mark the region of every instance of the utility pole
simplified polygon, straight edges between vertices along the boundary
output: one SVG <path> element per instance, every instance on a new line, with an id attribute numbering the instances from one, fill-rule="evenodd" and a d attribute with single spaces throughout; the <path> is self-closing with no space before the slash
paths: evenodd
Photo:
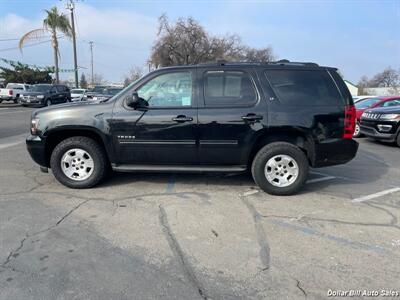
<path id="1" fill-rule="evenodd" d="M 90 41 L 89 44 L 90 44 L 91 60 L 91 82 L 93 88 L 94 86 L 94 78 L 93 63 L 93 41 Z"/>
<path id="2" fill-rule="evenodd" d="M 71 20 L 72 34 L 73 46 L 74 60 L 74 64 L 75 82 L 75 87 L 77 88 L 79 87 L 78 74 L 77 56 L 76 43 L 75 25 L 74 22 L 74 6 L 75 8 L 74 0 L 69 0 L 69 2 L 67 4 L 67 10 L 68 8 L 71 12 Z"/>

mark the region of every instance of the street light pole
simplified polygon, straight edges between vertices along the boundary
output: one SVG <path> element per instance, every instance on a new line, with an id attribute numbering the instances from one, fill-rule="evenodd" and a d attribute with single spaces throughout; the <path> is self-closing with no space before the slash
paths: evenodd
<path id="1" fill-rule="evenodd" d="M 90 41 L 89 44 L 90 44 L 91 60 L 91 82 L 93 88 L 94 86 L 94 78 L 93 63 L 93 41 Z"/>
<path id="2" fill-rule="evenodd" d="M 74 65 L 75 83 L 75 87 L 78 88 L 79 87 L 78 76 L 77 54 L 76 45 L 76 36 L 75 32 L 74 15 L 74 5 L 75 7 L 73 0 L 69 0 L 71 1 L 68 4 L 67 2 L 67 7 L 71 12 L 71 19 L 72 35 L 73 45 L 74 61 Z"/>

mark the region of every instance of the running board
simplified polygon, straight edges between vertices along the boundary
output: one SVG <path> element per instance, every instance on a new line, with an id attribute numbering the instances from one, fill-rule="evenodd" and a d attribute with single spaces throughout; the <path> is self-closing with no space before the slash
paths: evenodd
<path id="1" fill-rule="evenodd" d="M 225 166 L 213 166 L 205 165 L 207 166 L 197 165 L 152 165 L 130 164 L 122 164 L 118 165 L 116 164 L 112 164 L 112 170 L 120 172 L 133 172 L 137 171 L 154 172 L 242 172 L 246 170 L 246 166 L 241 165 Z"/>

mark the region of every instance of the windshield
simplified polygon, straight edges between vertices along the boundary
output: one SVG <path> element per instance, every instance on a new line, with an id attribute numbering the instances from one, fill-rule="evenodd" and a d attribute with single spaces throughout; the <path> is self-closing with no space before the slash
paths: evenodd
<path id="1" fill-rule="evenodd" d="M 364 109 L 368 108 L 377 103 L 381 101 L 379 98 L 371 98 L 369 99 L 361 100 L 361 101 L 356 103 L 355 106 L 358 109 Z"/>
<path id="2" fill-rule="evenodd" d="M 96 86 L 90 91 L 96 93 L 100 93 L 104 90 L 105 86 Z"/>
<path id="3" fill-rule="evenodd" d="M 107 88 L 103 90 L 103 94 L 110 95 L 114 96 L 115 95 L 124 89 L 122 88 Z"/>
<path id="4" fill-rule="evenodd" d="M 84 92 L 84 90 L 78 89 L 73 89 L 72 88 L 71 93 L 76 94 L 83 94 Z"/>
<path id="5" fill-rule="evenodd" d="M 35 92 L 46 92 L 50 90 L 51 89 L 51 85 L 34 85 L 30 90 L 30 91 Z"/>

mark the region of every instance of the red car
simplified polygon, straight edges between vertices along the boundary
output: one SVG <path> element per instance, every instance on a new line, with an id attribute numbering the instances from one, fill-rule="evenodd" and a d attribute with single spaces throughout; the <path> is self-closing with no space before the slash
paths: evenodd
<path id="1" fill-rule="evenodd" d="M 377 108 L 375 107 L 380 107 L 399 106 L 400 104 L 400 96 L 379 96 L 381 97 L 377 97 L 367 98 L 356 103 L 355 102 L 356 114 L 356 126 L 353 137 L 359 137 L 361 136 L 360 127 L 359 125 L 361 116 L 364 112 L 366 109 Z"/>

